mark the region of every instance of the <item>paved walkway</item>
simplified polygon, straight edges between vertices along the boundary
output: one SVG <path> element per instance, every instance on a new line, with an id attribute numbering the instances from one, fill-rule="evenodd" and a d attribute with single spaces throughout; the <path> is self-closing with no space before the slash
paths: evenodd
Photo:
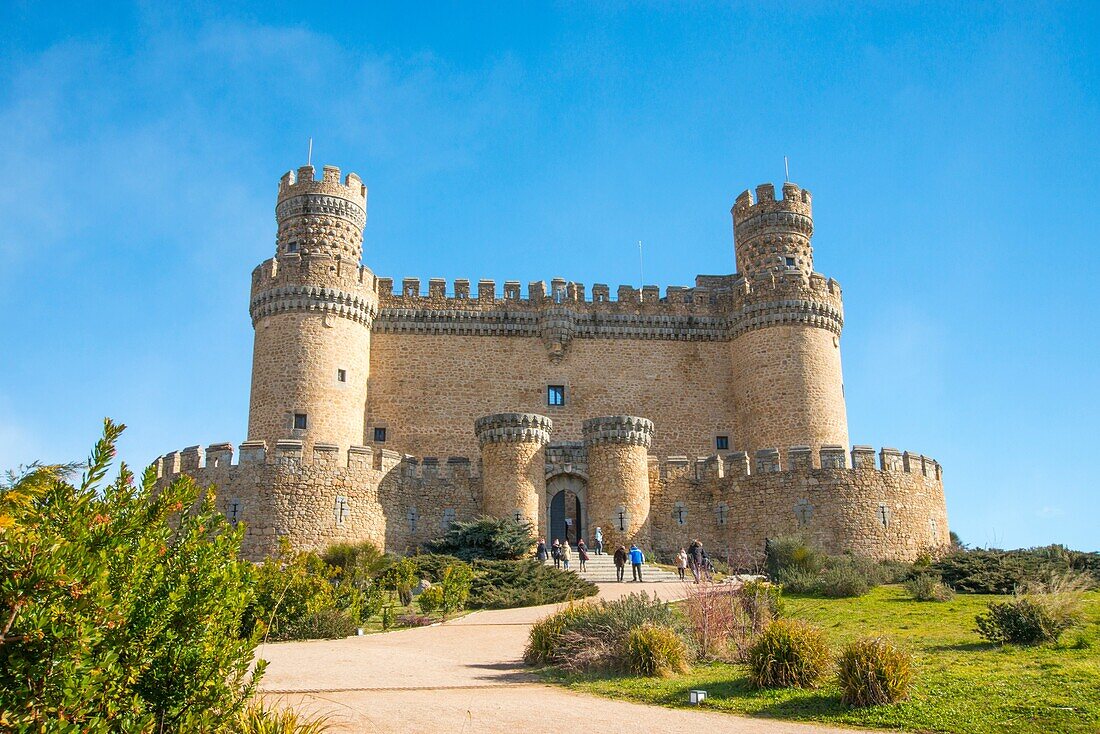
<path id="1" fill-rule="evenodd" d="M 267 644 L 258 653 L 270 662 L 261 687 L 268 698 L 332 717 L 333 731 L 380 733 L 427 733 L 583 731 L 604 734 L 638 734 L 650 732 L 726 734 L 835 733 L 852 731 L 740 717 L 711 712 L 668 709 L 579 694 L 542 683 L 523 666 L 521 658 L 531 624 L 555 609 L 551 606 L 478 612 L 442 625 L 338 640 Z M 669 599 L 683 594 L 679 584 L 601 584 L 601 597 L 611 598 L 642 589 Z"/>

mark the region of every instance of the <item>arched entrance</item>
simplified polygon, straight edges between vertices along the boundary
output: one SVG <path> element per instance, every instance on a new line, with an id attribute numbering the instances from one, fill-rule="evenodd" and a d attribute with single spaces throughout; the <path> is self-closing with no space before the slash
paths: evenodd
<path id="1" fill-rule="evenodd" d="M 583 478 L 574 474 L 558 474 L 547 480 L 545 537 L 548 543 L 552 543 L 555 538 L 562 540 L 568 538 L 571 545 L 575 545 L 578 539 L 587 535 L 586 485 Z"/>

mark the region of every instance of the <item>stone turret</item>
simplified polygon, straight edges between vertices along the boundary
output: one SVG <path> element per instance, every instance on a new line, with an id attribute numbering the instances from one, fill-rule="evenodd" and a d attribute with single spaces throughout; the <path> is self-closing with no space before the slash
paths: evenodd
<path id="1" fill-rule="evenodd" d="M 757 186 L 755 199 L 749 190 L 739 195 L 732 209 L 738 276 L 736 311 L 731 319 L 731 379 L 737 448 L 751 452 L 771 447 L 808 446 L 814 454 L 824 445 L 848 445 L 848 435 L 839 344 L 843 315 L 839 285 L 813 272 L 811 193 L 790 182 L 783 185 L 783 199 L 776 199 L 773 184 Z"/>
<path id="2" fill-rule="evenodd" d="M 647 546 L 650 503 L 648 452 L 654 432 L 653 422 L 644 418 L 624 415 L 593 418 L 584 421 L 582 426 L 584 443 L 588 453 L 588 515 L 591 526 L 602 526 L 606 544 L 612 548 L 637 542 Z"/>
<path id="3" fill-rule="evenodd" d="M 482 417 L 476 420 L 474 429 L 480 445 L 483 477 L 482 510 L 487 515 L 530 522 L 536 529 L 543 527 L 540 511 L 546 489 L 545 474 L 545 446 L 549 442 L 552 429 L 552 419 L 541 415 L 526 413 L 501 413 Z"/>
<path id="4" fill-rule="evenodd" d="M 364 444 L 364 419 L 369 368 L 370 334 L 378 303 L 374 275 L 359 263 L 362 253 L 362 232 L 366 219 L 366 188 L 354 172 L 341 181 L 339 168 L 325 166 L 320 180 L 315 179 L 313 166 L 304 166 L 281 177 L 275 214 L 278 226 L 275 257 L 264 262 L 253 271 L 250 311 L 255 332 L 248 438 L 273 446 L 281 439 L 301 439 L 307 452 L 314 444 L 359 445 Z"/>

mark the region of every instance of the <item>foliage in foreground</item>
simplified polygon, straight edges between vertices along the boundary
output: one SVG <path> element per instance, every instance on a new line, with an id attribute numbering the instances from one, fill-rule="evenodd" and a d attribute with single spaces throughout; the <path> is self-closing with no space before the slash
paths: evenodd
<path id="1" fill-rule="evenodd" d="M 328 720 L 322 716 L 306 716 L 290 708 L 265 707 L 261 702 L 254 701 L 242 710 L 234 726 L 233 734 L 323 734 L 331 729 Z"/>
<path id="2" fill-rule="evenodd" d="M 202 494 L 191 479 L 182 474 L 158 492 L 155 471 L 147 469 L 139 484 L 123 463 L 114 482 L 105 482 L 123 426 L 107 421 L 79 484 L 71 484 L 65 467 L 36 465 L 0 484 L 0 729 L 7 731 L 107 732 L 112 731 L 218 731 L 232 724 L 255 688 L 265 664 L 249 672 L 257 637 L 239 635 L 242 616 L 252 597 L 251 565 L 237 559 L 243 528 L 233 528 L 216 509 L 212 493 Z"/>
<path id="3" fill-rule="evenodd" d="M 800 620 L 780 619 L 769 624 L 749 649 L 747 658 L 752 684 L 759 688 L 794 687 L 814 687 L 827 670 L 830 658 L 823 631 Z"/>
<path id="4" fill-rule="evenodd" d="M 937 575 L 930 573 L 919 573 L 906 581 L 904 585 L 914 601 L 935 602 L 946 602 L 954 598 L 955 592 L 943 582 Z"/>
<path id="5" fill-rule="evenodd" d="M 474 561 L 475 577 L 472 584 L 468 606 L 474 609 L 500 609 L 558 603 L 590 597 L 598 593 L 598 587 L 574 573 L 561 570 L 532 559 L 524 559 L 516 561 Z"/>
<path id="6" fill-rule="evenodd" d="M 1000 550 L 969 550 L 952 553 L 933 563 L 931 570 L 941 576 L 943 581 L 957 591 L 965 593 L 1012 594 L 1016 588 L 1047 582 L 1052 578 L 1070 574 L 1086 577 L 1090 588 L 1100 587 L 1100 553 L 1073 551 L 1058 544 L 1044 547 L 1006 551 Z"/>
<path id="7" fill-rule="evenodd" d="M 910 565 L 893 562 L 879 562 L 851 555 L 830 556 L 821 551 L 799 536 L 783 536 L 768 540 L 766 562 L 769 577 L 782 585 L 787 592 L 837 598 L 862 596 L 879 585 L 903 580 L 910 571 Z"/>
<path id="8" fill-rule="evenodd" d="M 483 517 L 470 521 L 453 523 L 445 535 L 424 545 L 432 553 L 451 555 L 467 562 L 476 559 L 497 560 L 516 560 L 528 556 L 535 543 L 533 526 L 528 522 L 519 523 L 514 520 Z"/>
<path id="9" fill-rule="evenodd" d="M 541 620 L 533 626 L 523 658 L 530 664 L 554 665 L 566 670 L 632 670 L 632 665 L 627 656 L 626 640 L 632 631 L 646 625 L 672 630 L 683 642 L 682 624 L 675 609 L 655 596 L 650 597 L 643 592 L 611 601 L 605 600 L 570 605 L 564 609 Z"/>
<path id="10" fill-rule="evenodd" d="M 1038 585 L 1015 595 L 1010 601 L 990 603 L 985 611 L 976 617 L 977 630 L 982 637 L 996 644 L 1014 643 L 1025 644 L 1034 644 L 1057 641 L 1064 632 L 1080 624 L 1083 618 L 1083 602 L 1085 582 L 1080 575 L 1059 577 L 1046 584 Z"/>
<path id="11" fill-rule="evenodd" d="M 686 597 L 680 604 L 688 623 L 699 659 L 735 661 L 742 660 L 749 645 L 770 622 L 779 617 L 782 609 L 781 586 L 763 581 L 749 581 L 739 586 L 703 584 L 689 586 Z"/>
<path id="12" fill-rule="evenodd" d="M 850 706 L 863 707 L 896 702 L 906 697 L 913 680 L 913 673 L 911 657 L 895 645 L 885 639 L 876 637 L 857 640 L 846 646 L 837 662 L 837 674 L 843 702 Z"/>

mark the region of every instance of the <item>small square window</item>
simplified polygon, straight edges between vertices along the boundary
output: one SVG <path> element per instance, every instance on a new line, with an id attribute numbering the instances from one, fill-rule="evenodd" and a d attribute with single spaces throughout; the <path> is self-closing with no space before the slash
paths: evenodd
<path id="1" fill-rule="evenodd" d="M 565 403 L 565 387 L 561 385 L 550 385 L 547 389 L 547 404 L 550 406 L 563 406 Z"/>
<path id="2" fill-rule="evenodd" d="M 345 383 L 347 380 L 347 375 L 346 370 L 342 369 L 337 369 L 337 378 L 338 382 Z"/>
<path id="3" fill-rule="evenodd" d="M 386 427 L 374 427 L 374 441 L 377 443 L 386 442 Z"/>
<path id="4" fill-rule="evenodd" d="M 729 450 L 729 436 L 721 435 L 716 437 L 716 450 L 722 451 Z"/>
<path id="5" fill-rule="evenodd" d="M 304 413 L 295 413 L 294 416 L 294 428 L 296 429 L 303 430 L 307 428 L 307 415 Z"/>
<path id="6" fill-rule="evenodd" d="M 785 260 L 786 267 L 792 268 L 796 267 L 796 263 L 795 258 L 791 257 L 786 257 Z"/>
<path id="7" fill-rule="evenodd" d="M 287 245 L 287 253 L 293 253 L 298 252 L 299 247 L 297 242 L 289 242 Z"/>

